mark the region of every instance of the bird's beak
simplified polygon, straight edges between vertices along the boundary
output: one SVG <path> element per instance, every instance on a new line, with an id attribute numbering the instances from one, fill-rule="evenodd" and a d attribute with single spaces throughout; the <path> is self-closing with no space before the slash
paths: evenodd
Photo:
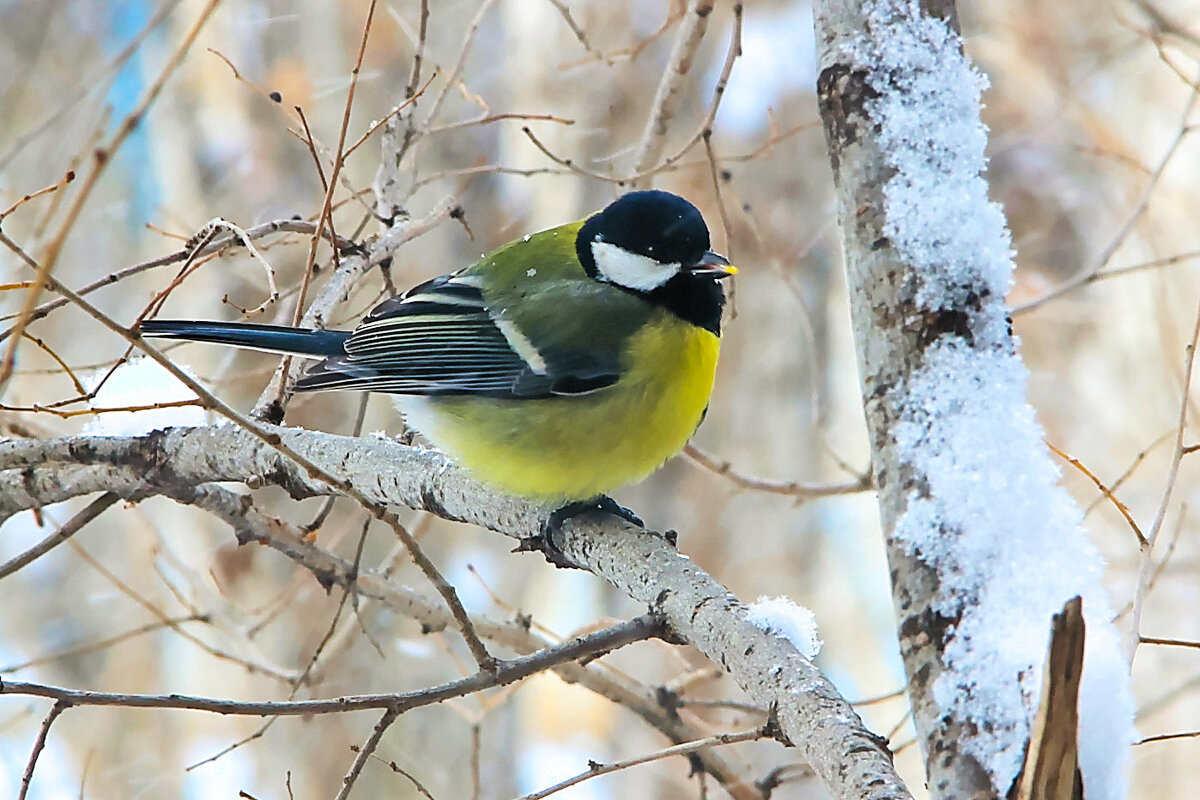
<path id="1" fill-rule="evenodd" d="M 730 264 L 727 258 L 717 253 L 707 250 L 702 257 L 694 264 L 686 266 L 686 270 L 691 274 L 708 276 L 717 279 L 722 279 L 737 274 L 738 269 Z"/>

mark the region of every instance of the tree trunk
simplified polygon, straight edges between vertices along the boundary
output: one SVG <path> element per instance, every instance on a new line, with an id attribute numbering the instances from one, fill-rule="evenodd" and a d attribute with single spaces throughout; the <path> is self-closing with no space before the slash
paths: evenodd
<path id="1" fill-rule="evenodd" d="M 911 703 L 934 798 L 984 798 L 1007 794 L 1020 769 L 1038 694 L 1051 617 L 1072 594 L 1081 593 L 1088 618 L 1088 650 L 1081 701 L 1081 763 L 1089 799 L 1123 797 L 1132 705 L 1126 671 L 1101 578 L 1101 561 L 1079 527 L 1080 512 L 1061 488 L 1025 395 L 1027 372 L 1019 359 L 1005 301 L 1012 274 L 1011 244 L 1000 208 L 988 202 L 984 179 L 986 133 L 979 120 L 979 98 L 986 81 L 963 58 L 953 3 L 826 0 L 818 5 L 819 99 L 837 190 L 861 383 Z"/>

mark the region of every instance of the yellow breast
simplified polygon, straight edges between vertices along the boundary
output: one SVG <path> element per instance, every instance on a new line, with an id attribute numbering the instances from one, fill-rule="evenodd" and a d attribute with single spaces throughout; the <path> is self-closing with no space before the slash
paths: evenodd
<path id="1" fill-rule="evenodd" d="M 590 498 L 645 477 L 682 449 L 700 422 L 712 392 L 720 339 L 709 331 L 687 324 L 665 313 L 633 337 L 623 357 L 623 376 L 616 384 L 588 395 L 515 400 L 463 396 L 407 398 L 397 401 L 408 422 L 482 482 L 505 492 L 537 500 L 559 503 Z"/>

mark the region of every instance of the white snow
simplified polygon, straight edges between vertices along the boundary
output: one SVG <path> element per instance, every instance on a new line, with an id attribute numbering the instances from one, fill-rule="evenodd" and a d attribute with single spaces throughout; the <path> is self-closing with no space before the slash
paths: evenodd
<path id="1" fill-rule="evenodd" d="M 114 371 L 89 405 L 96 409 L 109 408 L 140 407 L 154 404 L 188 400 L 195 397 L 191 390 L 155 362 L 147 358 L 134 358 Z M 109 412 L 95 415 L 84 429 L 84 434 L 102 436 L 122 436 L 143 434 L 158 428 L 173 426 L 197 426 L 205 423 L 206 411 L 196 404 L 166 408 L 128 412 Z M 81 377 L 81 382 L 91 392 L 108 372 L 105 368 Z"/>
<path id="2" fill-rule="evenodd" d="M 770 598 L 763 596 L 748 606 L 748 620 L 762 630 L 788 640 L 807 658 L 812 659 L 819 653 L 822 643 L 818 636 L 817 625 L 812 611 L 795 603 L 786 597 Z"/>
<path id="3" fill-rule="evenodd" d="M 872 65 L 871 85 L 881 93 L 867 108 L 895 174 L 885 186 L 885 233 L 901 260 L 913 265 L 920 285 L 911 286 L 918 309 L 981 308 L 970 320 L 972 340 L 943 335 L 926 349 L 923 367 L 883 400 L 898 423 L 893 431 L 901 462 L 911 465 L 918 480 L 893 534 L 937 572 L 941 580 L 936 610 L 962 620 L 944 651 L 945 668 L 934 687 L 935 703 L 954 718 L 977 723 L 977 731 L 959 744 L 985 767 L 998 793 L 1005 793 L 1018 773 L 1039 697 L 1051 615 L 1076 594 L 1083 596 L 1088 638 L 1080 703 L 1080 758 L 1088 800 L 1124 798 L 1129 747 L 1135 736 L 1129 676 L 1102 582 L 1103 561 L 1082 530 L 1080 511 L 1057 482 L 1060 474 L 1042 442 L 1043 433 L 1025 399 L 1028 371 L 1012 351 L 1003 299 L 1012 281 L 1011 243 L 1000 208 L 989 201 L 983 177 L 987 131 L 978 121 L 978 105 L 987 80 L 961 56 L 959 37 L 938 20 L 921 16 L 917 3 L 879 0 L 868 5 L 872 38 L 856 42 L 853 62 Z"/>

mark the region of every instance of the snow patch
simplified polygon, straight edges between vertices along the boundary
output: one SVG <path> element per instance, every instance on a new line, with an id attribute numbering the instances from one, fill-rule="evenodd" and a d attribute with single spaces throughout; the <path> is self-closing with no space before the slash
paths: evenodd
<path id="1" fill-rule="evenodd" d="M 100 388 L 98 393 L 89 405 L 94 408 L 111 408 L 140 407 L 195 399 L 194 393 L 165 369 L 149 358 L 134 358 L 116 369 Z M 199 405 L 184 405 L 172 407 L 125 412 L 110 412 L 98 414 L 84 427 L 84 435 L 103 436 L 128 436 L 144 434 L 156 429 L 175 426 L 186 427 L 204 425 L 206 417 L 206 411 Z M 92 392 L 109 371 L 104 369 L 81 376 L 81 383 Z M 180 367 L 190 376 L 195 377 L 186 368 Z"/>
<path id="2" fill-rule="evenodd" d="M 786 597 L 769 598 L 764 596 L 748 606 L 748 620 L 762 630 L 788 640 L 807 658 L 812 659 L 819 653 L 822 643 L 819 639 L 817 625 L 812 611 L 796 604 Z"/>

